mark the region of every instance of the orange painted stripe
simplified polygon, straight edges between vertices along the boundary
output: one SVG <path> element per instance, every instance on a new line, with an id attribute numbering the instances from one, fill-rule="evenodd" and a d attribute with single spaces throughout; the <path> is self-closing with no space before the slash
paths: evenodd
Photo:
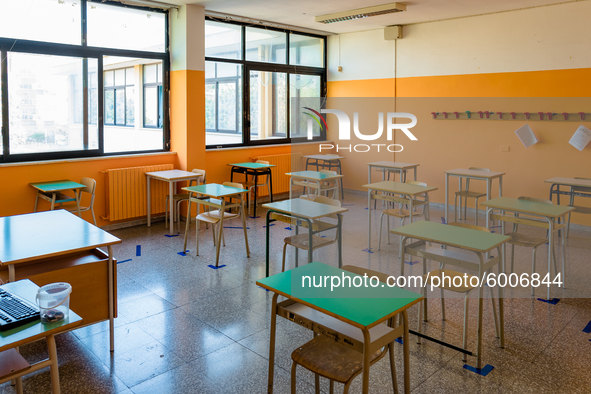
<path id="1" fill-rule="evenodd" d="M 591 83 L 591 68 L 579 69 L 520 72 L 454 75 L 419 77 L 397 78 L 366 80 L 342 81 L 333 81 L 328 83 L 328 97 L 393 97 L 395 83 L 398 97 L 589 97 L 588 87 Z"/>

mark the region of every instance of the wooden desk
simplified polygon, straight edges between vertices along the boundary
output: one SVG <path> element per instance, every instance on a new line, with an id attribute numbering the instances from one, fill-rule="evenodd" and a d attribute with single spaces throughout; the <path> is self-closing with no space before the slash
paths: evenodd
<path id="1" fill-rule="evenodd" d="M 17 392 L 22 394 L 22 385 L 21 376 L 49 367 L 51 376 L 52 393 L 60 394 L 58 363 L 55 339 L 55 335 L 82 325 L 82 318 L 70 309 L 68 318 L 61 321 L 49 324 L 43 324 L 40 319 L 0 333 L 0 360 L 3 368 L 15 370 L 6 374 L 0 373 L 0 384 L 15 379 Z M 46 339 L 49 358 L 43 361 L 30 365 L 18 352 L 15 348 L 22 345 L 36 341 L 44 338 Z M 22 280 L 0 286 L 4 290 L 19 296 L 36 305 L 35 298 L 39 287 L 29 280 Z"/>
<path id="2" fill-rule="evenodd" d="M 489 225 L 489 220 L 500 220 L 502 224 L 502 231 L 504 235 L 504 222 L 520 223 L 526 225 L 548 229 L 549 234 L 548 237 L 549 242 L 548 257 L 548 272 L 550 275 L 551 269 L 552 256 L 554 252 L 554 232 L 565 226 L 564 217 L 576 208 L 570 207 L 504 197 L 499 197 L 482 203 L 483 206 L 487 207 L 487 228 Z M 565 288 L 565 270 L 566 248 L 565 236 L 562 236 L 562 287 Z M 516 214 L 524 214 L 542 219 L 542 221 L 525 218 L 517 218 L 514 216 L 503 215 L 504 211 Z M 548 286 L 547 294 L 547 298 L 550 299 L 550 286 Z M 498 214 L 493 213 L 498 210 Z M 562 217 L 562 223 L 559 222 Z"/>
<path id="3" fill-rule="evenodd" d="M 85 185 L 68 180 L 55 181 L 34 183 L 29 183 L 30 186 L 36 189 L 36 195 L 34 208 L 34 212 L 37 212 L 38 203 L 38 199 L 41 198 L 51 203 L 50 211 L 54 209 L 55 203 L 62 203 L 74 201 L 76 202 L 78 212 L 78 216 L 81 216 L 80 209 L 80 190 L 86 187 Z M 74 198 L 69 197 L 61 194 L 62 191 L 73 190 L 75 194 Z"/>
<path id="4" fill-rule="evenodd" d="M 587 179 L 580 179 L 559 177 L 556 177 L 545 180 L 545 183 L 551 183 L 550 195 L 549 199 L 553 202 L 553 196 L 556 195 L 557 204 L 560 205 L 560 195 L 567 195 L 570 197 L 568 205 L 575 208 L 573 212 L 585 214 L 591 214 L 591 208 L 587 207 L 579 206 L 574 205 L 574 197 L 591 197 L 591 180 Z M 560 190 L 560 186 L 568 186 L 570 191 Z M 570 225 L 570 212 L 569 214 L 568 221 Z M 568 238 L 568 227 L 566 231 Z"/>
<path id="5" fill-rule="evenodd" d="M 82 316 L 86 325 L 106 320 L 110 322 L 110 350 L 114 351 L 114 319 L 116 315 L 116 263 L 112 251 L 112 245 L 121 243 L 121 240 L 65 210 L 56 210 L 0 218 L 0 279 L 12 281 L 28 278 L 40 286 L 55 282 L 66 282 L 72 285 L 74 292 L 70 306 Z M 108 254 L 97 248 L 107 246 Z"/>
<path id="6" fill-rule="evenodd" d="M 315 155 L 302 156 L 306 159 L 306 165 L 305 170 L 308 170 L 308 165 L 316 166 L 316 171 L 319 171 L 320 167 L 324 169 L 332 170 L 333 167 L 336 167 L 339 175 L 342 175 L 342 169 L 341 160 L 346 158 L 345 157 L 325 154 L 319 154 Z M 341 190 L 341 195 L 344 200 L 344 189 L 342 181 L 340 186 Z M 313 162 L 309 161 L 313 160 Z"/>
<path id="7" fill-rule="evenodd" d="M 254 198 L 253 217 L 256 218 L 257 200 L 257 188 L 258 177 L 261 176 L 267 175 L 269 184 L 270 194 L 270 201 L 273 202 L 273 196 L 272 175 L 271 170 L 275 165 L 259 163 L 247 162 L 242 163 L 238 163 L 228 164 L 228 166 L 232 166 L 231 173 L 231 182 L 234 182 L 233 177 L 235 173 L 240 173 L 245 175 L 247 181 L 248 175 L 252 176 L 254 180 Z"/>
<path id="8" fill-rule="evenodd" d="M 292 197 L 292 187 L 294 184 L 306 187 L 310 187 L 303 183 L 298 183 L 298 180 L 303 180 L 308 182 L 312 182 L 317 184 L 318 191 L 318 195 L 320 195 L 321 186 L 321 182 L 324 181 L 334 180 L 337 182 L 341 183 L 341 178 L 344 176 L 338 174 L 336 175 L 324 173 L 317 171 L 298 171 L 296 172 L 286 173 L 286 175 L 290 176 L 290 188 L 289 195 L 291 200 Z M 336 191 L 336 199 L 340 199 L 339 190 L 341 186 L 337 186 Z"/>
<path id="9" fill-rule="evenodd" d="M 406 172 L 410 170 L 414 170 L 414 180 L 417 181 L 417 168 L 419 164 L 397 162 L 385 161 L 379 161 L 377 162 L 368 163 L 368 183 L 371 183 L 371 172 L 372 168 L 382 168 L 382 181 L 386 180 L 385 174 L 386 170 L 390 171 L 399 172 L 400 182 L 406 182 Z"/>
<path id="10" fill-rule="evenodd" d="M 491 199 L 492 179 L 498 179 L 499 185 L 499 197 L 502 197 L 502 178 L 505 173 L 464 169 L 455 169 L 453 170 L 443 171 L 446 175 L 445 182 L 445 221 L 448 222 L 448 201 L 449 179 L 450 176 L 454 176 L 459 178 L 459 190 L 462 191 L 462 178 L 471 179 L 482 180 L 486 181 L 487 187 L 487 200 Z"/>
<path id="11" fill-rule="evenodd" d="M 191 201 L 198 204 L 197 216 L 199 214 L 199 205 L 204 205 L 218 209 L 222 212 L 229 208 L 239 208 L 241 213 L 242 222 L 246 246 L 247 256 L 249 258 L 249 248 L 248 243 L 243 194 L 249 191 L 248 190 L 213 183 L 182 188 L 182 190 L 189 192 L 190 197 L 189 202 L 184 240 L 183 252 L 187 251 L 187 238 L 189 231 L 191 207 Z M 222 237 L 224 216 L 222 213 L 220 216 L 218 241 L 216 245 L 216 267 L 218 267 L 221 241 Z M 237 203 L 226 203 L 225 198 L 236 198 L 240 201 Z M 210 197 L 205 199 L 190 196 L 193 192 L 204 197 Z M 199 221 L 195 224 L 199 227 Z"/>
<path id="12" fill-rule="evenodd" d="M 368 189 L 368 252 L 371 248 L 371 200 L 375 199 L 404 204 L 409 204 L 409 209 L 410 215 L 409 222 L 412 223 L 413 213 L 413 201 L 416 196 L 437 190 L 439 188 L 433 187 L 428 187 L 391 181 L 384 181 L 365 185 L 362 186 Z M 407 197 L 399 197 L 388 195 L 386 194 L 395 194 Z M 428 205 L 424 209 L 428 209 Z"/>
<path id="13" fill-rule="evenodd" d="M 145 173 L 147 181 L 147 226 L 151 227 L 151 213 L 150 180 L 152 178 L 169 183 L 169 235 L 173 235 L 174 211 L 174 198 L 173 198 L 176 188 L 176 182 L 183 181 L 189 181 L 194 180 L 198 183 L 198 179 L 202 177 L 202 175 L 197 173 L 180 170 L 170 170 L 150 172 Z"/>
<path id="14" fill-rule="evenodd" d="M 278 315 L 310 329 L 316 333 L 326 335 L 338 342 L 362 353 L 364 362 L 362 373 L 363 385 L 363 393 L 368 393 L 370 355 L 378 349 L 389 344 L 391 352 L 393 349 L 393 341 L 399 337 L 403 336 L 404 358 L 404 382 L 405 394 L 410 392 L 408 322 L 407 309 L 421 300 L 422 295 L 397 287 L 348 287 L 336 288 L 334 292 L 329 288 L 313 288 L 303 287 L 301 278 L 305 276 L 316 277 L 323 276 L 349 277 L 353 278 L 359 275 L 317 262 L 312 263 L 259 280 L 256 284 L 274 293 L 272 301 L 271 314 L 268 393 L 273 393 L 273 379 L 275 348 L 276 316 Z M 394 329 L 382 323 L 400 314 L 404 323 Z M 278 295 L 285 296 L 287 300 L 277 304 Z"/>
<path id="15" fill-rule="evenodd" d="M 501 253 L 500 247 L 508 241 L 511 237 L 502 235 L 426 221 L 420 221 L 391 230 L 391 233 L 401 235 L 400 252 L 401 275 L 404 275 L 404 262 L 407 254 L 423 258 L 423 274 L 426 274 L 425 260 L 433 260 L 478 272 L 478 277 L 483 279 L 483 274 L 497 264 L 499 271 L 504 272 L 504 257 Z M 477 338 L 477 368 L 482 369 L 482 327 L 483 305 L 483 292 L 484 286 L 479 286 L 479 300 Z M 500 335 L 500 348 L 504 347 L 504 316 L 502 292 L 503 288 L 499 287 Z M 465 254 L 434 247 L 426 244 L 432 242 L 451 247 L 460 248 L 470 252 Z M 485 257 L 492 249 L 497 249 L 498 255 L 490 260 Z M 414 239 L 419 240 L 406 246 L 406 242 Z M 428 336 L 420 335 L 429 340 Z"/>
<path id="16" fill-rule="evenodd" d="M 309 230 L 309 245 L 313 245 L 313 227 L 312 220 L 316 220 L 331 215 L 337 215 L 338 219 L 337 229 L 338 237 L 338 245 L 339 267 L 342 267 L 342 213 L 348 211 L 348 208 L 339 207 L 315 202 L 303 199 L 291 199 L 273 203 L 264 204 L 263 207 L 268 209 L 266 216 L 266 277 L 269 277 L 269 265 L 270 215 L 274 212 L 289 216 L 305 221 Z M 313 247 L 308 248 L 308 261 L 313 262 Z M 298 233 L 298 229 L 300 224 L 296 220 L 296 236 Z M 298 255 L 298 248 L 296 248 L 296 262 Z"/>

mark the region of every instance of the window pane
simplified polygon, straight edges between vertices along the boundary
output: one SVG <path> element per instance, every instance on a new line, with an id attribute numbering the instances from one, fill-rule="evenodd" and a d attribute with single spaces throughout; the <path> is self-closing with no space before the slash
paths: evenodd
<path id="1" fill-rule="evenodd" d="M 157 108 L 158 92 L 157 87 L 153 86 L 145 87 L 144 92 L 144 126 L 157 126 L 158 122 L 158 113 Z"/>
<path id="2" fill-rule="evenodd" d="M 242 65 L 218 62 L 206 62 L 206 145 L 218 145 L 238 144 L 243 142 L 242 135 Z"/>
<path id="3" fill-rule="evenodd" d="M 119 125 L 125 125 L 125 89 L 121 88 L 120 89 L 116 89 L 115 97 L 116 109 L 116 124 Z"/>
<path id="4" fill-rule="evenodd" d="M 156 52 L 165 52 L 166 26 L 166 14 L 158 12 L 141 10 L 90 2 L 87 5 L 88 25 L 88 46 Z"/>
<path id="5" fill-rule="evenodd" d="M 16 88 L 9 90 L 9 108 L 10 150 L 12 154 L 74 150 L 95 149 L 89 142 L 96 140 L 96 127 L 88 128 L 85 136 L 84 112 L 89 108 L 85 104 L 83 91 L 84 83 L 83 67 L 85 60 L 81 58 L 8 52 L 8 85 Z M 87 59 L 89 75 L 96 72 L 98 63 L 96 59 Z"/>
<path id="6" fill-rule="evenodd" d="M 216 22 L 207 20 L 205 23 L 205 56 L 230 59 L 242 59 L 241 26 L 232 24 Z"/>
<path id="7" fill-rule="evenodd" d="M 156 83 L 157 81 L 157 66 L 156 64 L 153 64 L 149 65 L 145 65 L 144 68 L 144 83 Z"/>
<path id="8" fill-rule="evenodd" d="M 290 134 L 291 138 L 303 137 L 307 137 L 307 129 L 308 121 L 313 119 L 301 111 L 303 107 L 315 108 L 318 112 L 320 108 L 319 102 L 321 89 L 321 80 L 320 76 L 312 75 L 306 75 L 290 74 L 290 105 L 291 114 L 290 121 L 291 121 Z M 320 136 L 320 126 L 316 121 L 312 121 L 313 136 Z"/>
<path id="9" fill-rule="evenodd" d="M 287 73 L 280 73 L 257 71 L 250 71 L 250 102 L 251 140 L 258 140 L 276 138 L 286 138 L 287 134 Z"/>
<path id="10" fill-rule="evenodd" d="M 114 71 L 105 71 L 104 76 L 104 83 L 106 87 L 114 86 Z"/>
<path id="11" fill-rule="evenodd" d="M 135 117 L 134 115 L 135 111 L 135 101 L 134 88 L 132 87 L 127 87 L 125 96 L 126 96 L 126 125 L 128 126 L 132 126 L 134 125 Z"/>
<path id="12" fill-rule="evenodd" d="M 294 34 L 290 34 L 290 64 L 293 65 L 309 66 L 314 67 L 324 67 L 324 40 L 325 39 Z"/>
<path id="13" fill-rule="evenodd" d="M 81 44 L 81 37 L 80 2 L 76 0 L 45 1 L 27 0 L 0 0 L 0 37 L 79 45 Z"/>
<path id="14" fill-rule="evenodd" d="M 105 124 L 114 124 L 114 90 L 110 89 L 109 90 L 105 90 L 104 95 L 105 105 L 104 103 L 105 119 Z"/>
<path id="15" fill-rule="evenodd" d="M 135 76 L 134 67 L 130 67 L 125 69 L 126 75 L 126 85 L 134 85 L 135 83 Z"/>
<path id="16" fill-rule="evenodd" d="M 246 60 L 251 61 L 278 63 L 286 64 L 286 59 L 285 45 L 286 43 L 286 33 L 264 29 L 246 27 Z"/>
<path id="17" fill-rule="evenodd" d="M 120 70 L 115 70 L 115 85 L 118 86 L 123 86 L 126 84 L 125 81 L 125 69 L 118 69 Z"/>

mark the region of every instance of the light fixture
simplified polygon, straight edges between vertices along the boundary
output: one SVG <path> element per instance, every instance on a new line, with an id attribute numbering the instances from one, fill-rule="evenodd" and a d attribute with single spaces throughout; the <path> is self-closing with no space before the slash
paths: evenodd
<path id="1" fill-rule="evenodd" d="M 359 19 L 398 12 L 406 11 L 406 5 L 398 3 L 388 3 L 386 4 L 363 8 L 353 10 L 318 16 L 315 17 L 315 21 L 318 22 L 327 24 L 337 22 Z"/>

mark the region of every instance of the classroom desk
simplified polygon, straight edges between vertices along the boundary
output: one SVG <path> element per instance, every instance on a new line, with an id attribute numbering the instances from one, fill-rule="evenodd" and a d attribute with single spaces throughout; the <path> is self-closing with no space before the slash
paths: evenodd
<path id="1" fill-rule="evenodd" d="M 270 164 L 257 163 L 249 162 L 242 163 L 227 164 L 232 167 L 231 172 L 231 182 L 234 182 L 233 178 L 235 173 L 244 174 L 248 179 L 248 175 L 252 176 L 254 180 L 254 198 L 253 217 L 257 218 L 256 217 L 257 203 L 257 185 L 258 177 L 266 175 L 268 178 L 270 193 L 270 201 L 273 202 L 273 195 L 272 176 L 271 169 L 277 166 Z"/>
<path id="2" fill-rule="evenodd" d="M 428 187 L 392 181 L 380 181 L 382 182 L 373 183 L 361 186 L 368 189 L 368 251 L 372 250 L 371 249 L 371 201 L 372 199 L 405 204 L 409 204 L 409 209 L 410 215 L 409 222 L 412 223 L 413 213 L 413 201 L 416 196 L 439 189 L 435 187 Z M 385 194 L 398 194 L 406 197 L 398 197 Z M 430 209 L 427 205 L 424 209 Z M 376 193 L 381 191 L 381 194 Z"/>
<path id="3" fill-rule="evenodd" d="M 183 181 L 189 181 L 194 180 L 198 183 L 198 179 L 202 177 L 202 175 L 197 173 L 180 170 L 170 170 L 150 172 L 145 173 L 147 181 L 147 226 L 151 227 L 151 202 L 150 191 L 151 189 L 150 184 L 151 178 L 169 183 L 169 226 L 169 235 L 173 235 L 174 211 L 174 200 L 173 198 L 176 188 L 175 189 L 176 182 Z"/>
<path id="4" fill-rule="evenodd" d="M 591 214 L 591 208 L 574 205 L 574 197 L 591 197 L 591 180 L 587 179 L 579 179 L 559 177 L 555 177 L 545 180 L 545 183 L 549 183 L 551 184 L 549 200 L 553 201 L 553 196 L 556 195 L 557 204 L 560 205 L 560 195 L 567 195 L 570 197 L 568 205 L 575 208 L 573 212 L 576 212 L 586 214 Z M 571 189 L 568 191 L 560 190 L 560 186 L 566 186 Z M 570 212 L 568 222 L 570 223 Z M 566 231 L 568 238 L 568 227 Z"/>
<path id="5" fill-rule="evenodd" d="M 307 227 L 309 230 L 309 245 L 313 245 L 313 227 L 312 220 L 316 220 L 328 216 L 336 214 L 338 218 L 337 231 L 339 236 L 337 241 L 338 245 L 339 267 L 342 267 L 342 213 L 348 211 L 348 208 L 339 207 L 315 202 L 303 199 L 291 199 L 278 202 L 264 204 L 263 207 L 268 209 L 266 216 L 266 277 L 269 277 L 269 259 L 270 215 L 274 212 L 292 217 L 306 222 Z M 308 261 L 313 262 L 313 251 L 311 246 L 308 251 Z M 298 233 L 298 229 L 301 224 L 296 221 L 295 226 L 296 236 Z M 296 247 L 296 262 L 298 249 Z"/>
<path id="6" fill-rule="evenodd" d="M 504 223 L 507 222 L 517 223 L 547 229 L 549 233 L 548 238 L 549 242 L 548 257 L 548 274 L 550 274 L 552 258 L 554 251 L 554 233 L 565 226 L 565 216 L 576 208 L 570 207 L 504 197 L 499 197 L 482 203 L 487 209 L 486 223 L 489 228 L 489 220 L 500 220 L 502 225 L 502 231 L 504 234 Z M 566 274 L 565 270 L 566 248 L 565 236 L 562 236 L 562 287 L 565 287 Z M 514 216 L 521 214 L 542 219 L 542 221 L 525 218 L 517 218 Z M 547 295 L 547 299 L 550 299 L 550 286 L 548 286 Z M 504 215 L 504 212 L 514 213 L 513 216 Z M 500 211 L 497 215 L 494 211 Z M 559 222 L 562 217 L 563 221 Z"/>
<path id="7" fill-rule="evenodd" d="M 339 183 L 341 183 L 341 179 L 344 176 L 339 174 L 336 175 L 324 173 L 317 171 L 298 171 L 294 172 L 286 173 L 286 175 L 290 176 L 290 188 L 289 195 L 291 200 L 292 196 L 292 187 L 294 184 L 306 187 L 310 187 L 306 183 L 298 180 L 316 183 L 318 188 L 318 195 L 320 195 L 321 181 L 327 181 L 334 180 Z M 340 186 L 337 186 L 335 195 L 336 199 L 340 199 L 339 190 Z"/>
<path id="8" fill-rule="evenodd" d="M 405 289 L 394 287 L 364 287 L 340 288 L 333 291 L 329 288 L 303 288 L 298 279 L 304 276 L 348 276 L 352 278 L 359 276 L 351 272 L 317 262 L 312 263 L 259 280 L 255 284 L 274 293 L 272 301 L 271 312 L 268 388 L 267 393 L 273 393 L 273 381 L 275 346 L 276 316 L 279 315 L 311 330 L 318 334 L 326 335 L 338 342 L 362 353 L 364 362 L 362 373 L 362 393 L 368 393 L 369 381 L 369 356 L 376 350 L 387 345 L 393 352 L 393 341 L 399 337 L 403 336 L 404 362 L 404 383 L 405 393 L 410 393 L 408 320 L 407 309 L 421 300 L 423 296 Z M 391 328 L 382 323 L 400 314 L 403 324 L 395 328 Z M 288 299 L 278 304 L 277 300 L 279 295 Z"/>
<path id="9" fill-rule="evenodd" d="M 499 197 L 502 197 L 502 178 L 505 173 L 463 169 L 455 169 L 444 171 L 446 175 L 445 180 L 445 220 L 448 224 L 448 201 L 449 179 L 450 176 L 454 176 L 459 178 L 459 190 L 462 191 L 462 182 L 463 178 L 470 179 L 482 180 L 486 181 L 487 187 L 487 200 L 491 199 L 492 179 L 498 179 L 499 185 Z M 461 205 L 461 198 L 460 200 L 460 207 Z"/>
<path id="10" fill-rule="evenodd" d="M 382 181 L 386 180 L 385 174 L 387 170 L 390 171 L 398 172 L 400 177 L 400 182 L 406 182 L 406 175 L 407 171 L 414 170 L 414 180 L 417 181 L 417 168 L 419 164 L 406 163 L 386 161 L 379 161 L 377 162 L 368 163 L 368 183 L 371 183 L 371 172 L 372 168 L 382 168 Z"/>
<path id="11" fill-rule="evenodd" d="M 33 183 L 28 184 L 36 190 L 36 195 L 35 199 L 34 212 L 37 212 L 38 201 L 39 197 L 51 203 L 50 210 L 54 210 L 55 203 L 62 203 L 75 201 L 78 213 L 78 216 L 81 216 L 80 209 L 80 190 L 86 187 L 85 185 L 68 180 L 61 180 L 56 181 Z M 61 192 L 69 190 L 73 190 L 75 194 L 74 198 L 68 197 L 70 196 L 61 195 Z"/>
<path id="12" fill-rule="evenodd" d="M 15 379 L 17 393 L 22 393 L 22 384 L 21 377 L 49 366 L 53 394 L 60 394 L 58 364 L 55 335 L 72 329 L 82 324 L 82 318 L 70 309 L 67 319 L 49 324 L 43 324 L 40 319 L 0 333 L 0 384 Z M 18 352 L 15 348 L 45 338 L 48 350 L 48 359 L 30 365 Z M 29 280 L 25 279 L 0 286 L 3 289 L 36 304 L 35 299 L 39 287 Z"/>
<path id="13" fill-rule="evenodd" d="M 183 252 L 187 250 L 187 237 L 188 237 L 191 214 L 191 202 L 198 203 L 197 216 L 200 210 L 199 205 L 203 205 L 218 209 L 222 212 L 230 208 L 239 208 L 241 215 L 247 254 L 250 258 L 247 234 L 247 229 L 245 215 L 243 194 L 249 191 L 247 190 L 213 183 L 187 187 L 181 189 L 190 193 L 189 202 L 184 240 Z M 224 215 L 220 215 L 218 239 L 216 246 L 216 262 L 215 266 L 218 267 L 221 241 L 223 229 Z M 226 203 L 226 198 L 235 198 L 240 201 L 236 203 Z M 190 196 L 193 192 L 207 198 L 199 198 Z M 195 224 L 199 227 L 199 221 Z"/>
<path id="14" fill-rule="evenodd" d="M 319 171 L 320 166 L 324 169 L 327 168 L 331 171 L 334 166 L 338 169 L 338 174 L 342 176 L 342 171 L 341 160 L 346 158 L 345 157 L 332 155 L 322 154 L 313 155 L 303 156 L 306 160 L 306 165 L 305 170 L 308 170 L 308 165 L 316 166 L 316 171 Z M 344 199 L 344 189 L 342 181 L 340 187 L 341 191 L 341 195 Z M 313 160 L 313 162 L 309 161 Z"/>
<path id="15" fill-rule="evenodd" d="M 423 258 L 423 275 L 427 274 L 425 260 L 431 260 L 460 267 L 478 272 L 478 277 L 483 279 L 483 274 L 491 269 L 496 265 L 500 272 L 504 272 L 504 257 L 501 253 L 501 247 L 511 238 L 508 236 L 426 221 L 420 221 L 391 230 L 391 233 L 401 235 L 400 247 L 401 275 L 404 275 L 405 258 L 407 254 Z M 483 306 L 483 294 L 484 286 L 479 286 L 477 344 L 477 368 L 482 369 L 482 328 Z M 504 349 L 504 315 L 502 291 L 502 287 L 499 287 L 499 305 L 500 347 Z M 470 253 L 461 253 L 426 244 L 434 242 L 441 245 L 463 249 Z M 489 251 L 497 249 L 497 256 L 493 258 L 487 258 Z M 406 242 L 414 239 L 419 240 L 407 245 Z M 432 339 L 422 334 L 423 338 Z"/>
<path id="16" fill-rule="evenodd" d="M 116 310 L 116 262 L 113 257 L 112 245 L 121 243 L 121 240 L 65 210 L 55 210 L 0 218 L 0 268 L 4 269 L 1 274 L 8 268 L 8 282 L 28 278 L 40 285 L 63 281 L 71 284 L 75 292 L 70 304 L 84 319 L 86 325 L 109 319 L 110 329 L 110 350 L 114 351 L 114 321 Z M 108 256 L 98 248 L 107 246 Z"/>

